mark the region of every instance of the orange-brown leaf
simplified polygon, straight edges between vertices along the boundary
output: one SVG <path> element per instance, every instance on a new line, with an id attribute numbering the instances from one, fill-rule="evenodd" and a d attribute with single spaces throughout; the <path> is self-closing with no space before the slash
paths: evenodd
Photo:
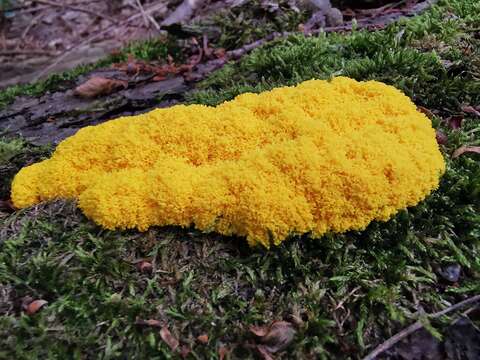
<path id="1" fill-rule="evenodd" d="M 85 98 L 94 98 L 96 97 L 110 94 L 122 88 L 124 89 L 128 87 L 128 82 L 123 80 L 111 79 L 98 76 L 94 76 L 88 80 L 84 83 L 80 85 L 74 90 L 74 94 L 80 97 Z"/>
<path id="2" fill-rule="evenodd" d="M 25 307 L 25 313 L 28 315 L 32 315 L 38 312 L 41 308 L 47 304 L 48 304 L 48 301 L 42 299 L 38 299 L 31 302 Z"/>
<path id="3" fill-rule="evenodd" d="M 224 359 L 228 353 L 228 348 L 224 346 L 220 346 L 218 350 L 219 360 L 224 360 Z"/>
<path id="4" fill-rule="evenodd" d="M 207 334 L 201 334 L 203 335 L 199 335 L 197 338 L 198 341 L 203 344 L 207 344 L 209 340 L 209 338 Z"/>

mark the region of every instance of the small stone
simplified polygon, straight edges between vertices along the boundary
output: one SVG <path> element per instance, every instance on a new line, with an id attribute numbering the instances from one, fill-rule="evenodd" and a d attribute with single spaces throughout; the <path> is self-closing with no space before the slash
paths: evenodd
<path id="1" fill-rule="evenodd" d="M 440 276 L 447 281 L 454 283 L 458 281 L 460 277 L 461 271 L 461 266 L 458 264 L 450 264 L 441 269 L 439 273 Z"/>

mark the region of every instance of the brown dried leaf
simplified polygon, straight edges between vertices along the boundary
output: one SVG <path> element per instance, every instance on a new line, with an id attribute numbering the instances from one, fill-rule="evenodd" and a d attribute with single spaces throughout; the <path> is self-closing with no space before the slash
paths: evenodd
<path id="1" fill-rule="evenodd" d="M 263 345 L 266 350 L 271 353 L 275 353 L 284 349 L 288 346 L 293 339 L 296 333 L 296 331 L 291 323 L 284 321 L 277 321 L 272 323 L 269 327 L 251 327 L 250 330 L 253 333 L 259 338 L 259 342 Z"/>
<path id="2" fill-rule="evenodd" d="M 226 50 L 223 48 L 218 48 L 214 50 L 214 54 L 216 58 L 221 59 L 225 59 L 226 55 Z"/>
<path id="3" fill-rule="evenodd" d="M 31 302 L 27 305 L 25 307 L 25 313 L 28 315 L 32 315 L 38 312 L 41 308 L 47 304 L 48 304 L 48 301 L 41 299 L 37 300 L 35 300 Z"/>
<path id="4" fill-rule="evenodd" d="M 433 112 L 430 110 L 422 106 L 417 106 L 417 110 L 421 112 L 427 116 L 427 117 L 431 119 L 435 116 Z"/>
<path id="5" fill-rule="evenodd" d="M 220 346 L 218 350 L 219 360 L 224 360 L 226 356 L 228 353 L 228 348 L 224 346 Z"/>
<path id="6" fill-rule="evenodd" d="M 442 131 L 438 130 L 436 130 L 436 137 L 437 143 L 443 145 L 447 144 L 448 140 L 447 134 L 446 136 Z"/>
<path id="7" fill-rule="evenodd" d="M 145 320 L 141 319 L 136 319 L 135 324 L 141 326 L 159 327 L 158 328 L 162 327 L 162 325 L 160 321 L 153 319 L 149 319 Z"/>
<path id="8" fill-rule="evenodd" d="M 141 262 L 137 263 L 137 267 L 140 272 L 147 273 L 152 272 L 153 268 L 152 264 L 150 262 L 146 261 L 139 261 Z"/>
<path id="9" fill-rule="evenodd" d="M 185 358 L 190 354 L 191 350 L 187 345 L 182 345 L 180 352 L 180 355 L 184 358 Z"/>
<path id="10" fill-rule="evenodd" d="M 450 116 L 447 120 L 448 126 L 452 129 L 457 129 L 461 128 L 462 124 L 464 118 L 463 115 L 452 115 L 454 116 Z"/>
<path id="11" fill-rule="evenodd" d="M 172 351 L 176 351 L 179 345 L 179 341 L 172 335 L 168 328 L 164 326 L 160 331 L 160 335 L 163 341 L 169 346 Z"/>
<path id="12" fill-rule="evenodd" d="M 456 149 L 452 155 L 452 158 L 456 158 L 460 156 L 465 153 L 476 153 L 480 154 L 480 146 L 461 146 L 460 148 Z"/>
<path id="13" fill-rule="evenodd" d="M 269 351 L 267 350 L 265 346 L 261 345 L 257 345 L 257 350 L 264 360 L 274 360 L 274 359 Z"/>
<path id="14" fill-rule="evenodd" d="M 461 110 L 466 113 L 479 117 L 480 117 L 480 111 L 477 110 L 477 109 L 470 105 L 463 105 L 462 107 L 461 105 Z"/>
<path id="15" fill-rule="evenodd" d="M 203 335 L 199 335 L 197 338 L 198 341 L 203 344 L 207 344 L 209 340 L 209 338 L 207 334 L 201 334 Z"/>
<path id="16" fill-rule="evenodd" d="M 94 76 L 88 80 L 84 83 L 78 86 L 74 91 L 74 95 L 84 98 L 93 98 L 99 96 L 107 95 L 112 93 L 122 88 L 124 89 L 128 87 L 128 82 L 123 80 L 111 79 L 98 76 Z"/>
<path id="17" fill-rule="evenodd" d="M 264 327 L 258 326 L 250 326 L 250 332 L 252 332 L 255 336 L 259 337 L 263 337 L 268 333 L 269 327 L 262 326 Z"/>

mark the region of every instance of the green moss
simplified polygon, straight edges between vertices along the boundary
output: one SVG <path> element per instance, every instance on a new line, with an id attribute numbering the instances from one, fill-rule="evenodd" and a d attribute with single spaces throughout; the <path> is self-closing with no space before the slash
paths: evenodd
<path id="1" fill-rule="evenodd" d="M 19 170 L 29 162 L 39 161 L 49 155 L 51 151 L 51 146 L 42 146 L 38 147 L 30 145 L 21 139 L 8 139 L 0 137 L 0 199 L 8 199 L 10 191 L 10 184 L 13 177 Z"/>
<path id="2" fill-rule="evenodd" d="M 264 1 L 254 0 L 237 7 L 223 9 L 212 17 L 202 21 L 200 25 L 207 26 L 214 26 L 217 30 L 219 34 L 219 38 L 216 42 L 216 46 L 230 50 L 235 49 L 264 37 L 274 32 L 293 31 L 297 31 L 300 24 L 308 20 L 308 14 L 305 12 L 294 11 L 291 6 L 291 2 L 285 0 L 277 1 L 271 5 L 278 5 L 278 11 L 269 11 L 268 7 L 268 3 Z"/>

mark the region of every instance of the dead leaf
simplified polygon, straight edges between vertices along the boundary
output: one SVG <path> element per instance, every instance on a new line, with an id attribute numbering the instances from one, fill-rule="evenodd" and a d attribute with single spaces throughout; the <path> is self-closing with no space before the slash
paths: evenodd
<path id="1" fill-rule="evenodd" d="M 421 112 L 427 116 L 427 117 L 431 119 L 435 116 L 433 112 L 430 110 L 422 106 L 417 106 L 417 110 Z"/>
<path id="2" fill-rule="evenodd" d="M 296 331 L 291 323 L 284 321 L 277 321 L 266 327 L 251 327 L 250 331 L 258 337 L 260 342 L 268 352 L 273 353 L 283 350 L 290 344 L 294 337 L 296 333 Z"/>
<path id="3" fill-rule="evenodd" d="M 185 358 L 190 354 L 191 350 L 187 345 L 182 345 L 180 352 L 180 355 L 184 358 Z"/>
<path id="4" fill-rule="evenodd" d="M 461 146 L 460 148 L 456 149 L 452 155 L 452 158 L 456 158 L 460 156 L 465 153 L 476 153 L 480 154 L 480 146 Z"/>
<path id="5" fill-rule="evenodd" d="M 463 105 L 462 107 L 461 105 L 461 110 L 466 113 L 479 117 L 480 117 L 480 111 L 476 110 L 477 109 L 472 106 L 468 105 Z"/>
<path id="6" fill-rule="evenodd" d="M 224 59 L 226 56 L 226 50 L 223 48 L 218 48 L 214 50 L 214 54 L 216 58 L 220 59 Z"/>
<path id="7" fill-rule="evenodd" d="M 41 308 L 47 304 L 48 304 L 48 301 L 41 299 L 37 300 L 35 300 L 29 303 L 28 305 L 24 306 L 25 313 L 28 315 L 32 315 L 38 312 Z"/>
<path id="8" fill-rule="evenodd" d="M 442 131 L 438 130 L 436 130 L 436 137 L 437 143 L 443 145 L 447 144 L 448 140 L 447 134 L 446 136 Z"/>
<path id="9" fill-rule="evenodd" d="M 250 326 L 250 332 L 251 332 L 258 337 L 264 337 L 268 332 L 269 328 L 267 327 L 254 326 Z"/>
<path id="10" fill-rule="evenodd" d="M 160 335 L 163 341 L 169 346 L 172 351 L 176 351 L 179 345 L 179 341 L 172 335 L 168 328 L 164 326 L 160 331 Z"/>
<path id="11" fill-rule="evenodd" d="M 123 80 L 111 79 L 98 76 L 94 76 L 88 80 L 84 83 L 78 86 L 74 91 L 74 95 L 84 98 L 94 98 L 98 96 L 108 95 L 116 91 L 121 88 L 126 89 L 128 86 L 128 82 Z"/>
<path id="12" fill-rule="evenodd" d="M 463 115 L 454 115 L 447 118 L 447 122 L 448 126 L 452 129 L 457 129 L 461 128 L 463 120 L 464 119 Z"/>
<path id="13" fill-rule="evenodd" d="M 271 354 L 266 348 L 265 346 L 261 345 L 257 345 L 257 347 L 256 347 L 259 353 L 262 357 L 265 360 L 274 360 L 274 359 Z"/>
<path id="14" fill-rule="evenodd" d="M 209 340 L 209 338 L 207 334 L 201 334 L 203 335 L 199 335 L 197 338 L 198 341 L 203 344 L 207 344 Z"/>
<path id="15" fill-rule="evenodd" d="M 162 327 L 162 325 L 160 321 L 153 319 L 149 319 L 145 320 L 141 319 L 136 319 L 135 324 L 141 326 L 159 327 L 158 328 Z"/>
<path id="16" fill-rule="evenodd" d="M 143 273 L 147 273 L 152 272 L 153 268 L 152 264 L 150 262 L 146 261 L 140 261 L 137 265 L 138 270 Z"/>
<path id="17" fill-rule="evenodd" d="M 226 356 L 228 353 L 228 348 L 224 346 L 220 346 L 218 350 L 219 360 L 224 360 Z"/>

